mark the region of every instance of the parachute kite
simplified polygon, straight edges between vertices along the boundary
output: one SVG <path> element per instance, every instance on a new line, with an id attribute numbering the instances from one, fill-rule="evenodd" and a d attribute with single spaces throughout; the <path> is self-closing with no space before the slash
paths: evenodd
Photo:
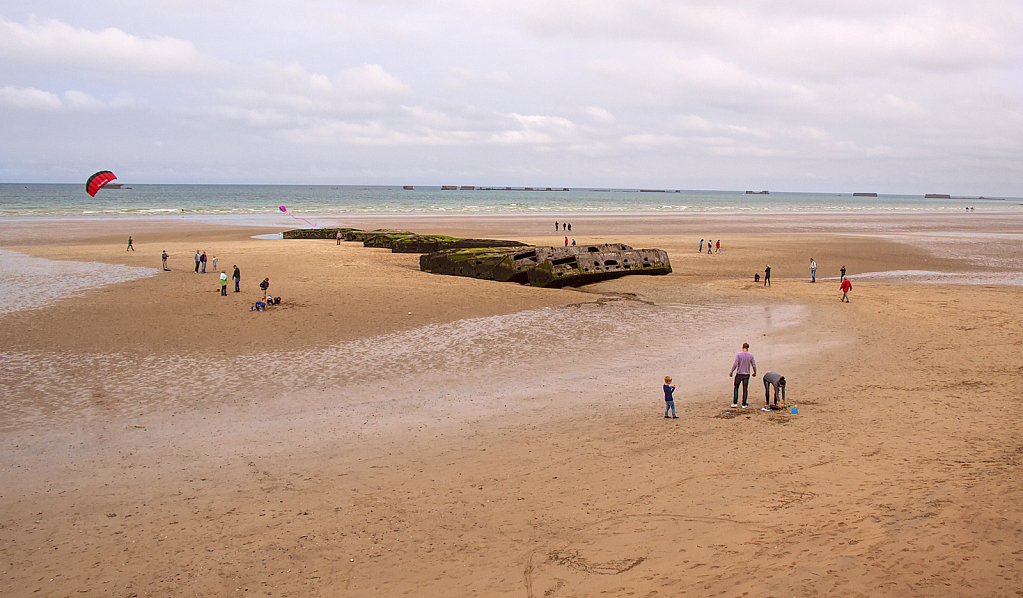
<path id="1" fill-rule="evenodd" d="M 117 178 L 111 171 L 104 170 L 97 172 L 88 178 L 86 185 L 86 191 L 90 196 L 95 197 L 96 193 L 105 185 L 111 181 Z"/>
<path id="2" fill-rule="evenodd" d="M 287 214 L 295 219 L 301 220 L 305 222 L 314 228 L 316 228 L 316 224 L 312 223 L 305 219 L 300 217 L 295 216 L 287 211 L 286 207 L 282 205 L 283 206 L 279 206 L 280 211 Z"/>

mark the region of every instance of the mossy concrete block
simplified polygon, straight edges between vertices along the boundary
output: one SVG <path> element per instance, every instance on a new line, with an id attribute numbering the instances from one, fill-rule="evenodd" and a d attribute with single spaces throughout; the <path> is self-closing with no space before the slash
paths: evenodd
<path id="1" fill-rule="evenodd" d="M 338 231 L 341 231 L 343 237 L 351 231 L 357 231 L 357 229 L 345 228 L 315 228 L 311 229 L 298 229 L 286 231 L 281 234 L 284 239 L 326 239 L 335 240 Z"/>
<path id="2" fill-rule="evenodd" d="M 667 252 L 657 249 L 634 249 L 624 244 L 604 244 L 599 245 L 568 247 L 537 247 L 525 246 L 510 248 L 456 249 L 434 252 L 420 257 L 421 270 L 436 273 L 472 277 L 482 279 L 525 283 L 541 287 L 576 286 L 632 274 L 660 275 L 672 272 Z"/>

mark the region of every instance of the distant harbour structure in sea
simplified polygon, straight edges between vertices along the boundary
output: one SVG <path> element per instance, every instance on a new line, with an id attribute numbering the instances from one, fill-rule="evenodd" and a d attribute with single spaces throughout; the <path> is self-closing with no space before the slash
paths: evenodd
<path id="1" fill-rule="evenodd" d="M 405 185 L 404 187 L 403 185 L 403 190 L 414 190 L 414 186 L 410 185 Z"/>
<path id="2" fill-rule="evenodd" d="M 471 188 L 481 191 L 556 191 L 560 192 L 562 191 L 566 192 L 571 190 L 568 188 L 556 188 L 548 187 L 544 188 L 524 187 L 519 188 L 513 187 L 486 187 L 480 186 Z"/>
<path id="3" fill-rule="evenodd" d="M 878 196 L 876 192 L 854 192 L 853 195 L 855 197 L 876 197 Z"/>
<path id="4" fill-rule="evenodd" d="M 769 191 L 765 190 L 759 191 L 746 190 L 745 193 L 747 195 L 768 195 Z"/>
<path id="5" fill-rule="evenodd" d="M 948 194 L 943 194 L 927 193 L 924 198 L 931 199 L 950 199 L 952 195 Z"/>

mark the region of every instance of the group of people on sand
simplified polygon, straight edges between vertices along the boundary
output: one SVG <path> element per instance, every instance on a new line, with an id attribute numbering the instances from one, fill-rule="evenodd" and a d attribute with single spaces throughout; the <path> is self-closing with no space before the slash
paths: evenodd
<path id="1" fill-rule="evenodd" d="M 846 276 L 847 270 L 844 264 L 840 271 L 840 289 L 843 293 L 842 297 L 840 300 L 847 303 L 849 302 L 848 293 L 852 287 L 851 283 Z M 771 268 L 770 264 L 766 264 L 763 277 L 763 282 L 765 287 L 771 286 Z M 811 257 L 809 267 L 811 275 L 811 282 L 815 284 L 816 280 L 817 262 Z M 760 274 L 756 273 L 754 279 L 755 283 L 760 281 Z"/>
<path id="2" fill-rule="evenodd" d="M 572 228 L 571 224 L 566 222 L 562 223 L 555 221 L 555 228 L 556 232 L 559 231 L 559 226 L 561 227 L 560 230 L 567 232 L 571 232 Z"/>
<path id="3" fill-rule="evenodd" d="M 707 253 L 709 254 L 716 253 L 721 254 L 721 247 L 720 238 L 716 241 L 710 240 L 712 239 L 707 239 L 706 243 L 707 245 Z M 703 252 L 704 243 L 704 239 L 701 239 L 698 246 L 698 252 L 701 253 Z"/>
<path id="4" fill-rule="evenodd" d="M 205 251 L 201 251 L 197 249 L 194 255 L 195 268 L 194 273 L 206 273 L 207 265 L 208 261 L 211 265 L 213 273 L 217 271 L 217 260 L 216 256 L 212 256 L 212 258 L 208 260 L 207 256 Z"/>
<path id="5" fill-rule="evenodd" d="M 213 255 L 208 261 L 205 251 L 196 250 L 194 257 L 195 265 L 195 273 L 206 273 L 207 262 L 209 261 L 213 272 L 217 272 L 217 258 Z M 279 303 L 279 298 L 273 298 L 268 295 L 269 278 L 265 278 L 259 285 L 262 291 L 261 301 L 265 304 L 273 305 Z M 234 293 L 240 293 L 240 270 L 237 265 L 233 265 L 233 271 L 230 278 L 234 283 Z M 221 296 L 227 296 L 228 275 L 226 271 L 220 273 L 220 292 Z M 162 267 L 163 271 L 169 271 L 168 262 L 169 255 L 164 249 L 161 254 Z M 129 246 L 134 250 L 132 246 L 132 239 L 129 235 Z"/>
<path id="6" fill-rule="evenodd" d="M 757 376 L 756 362 L 754 356 L 749 351 L 749 343 L 743 343 L 742 350 L 736 354 L 729 376 L 734 379 L 732 408 L 739 408 L 739 389 L 742 385 L 742 409 L 748 408 L 748 393 L 749 379 Z M 786 401 L 786 377 L 776 372 L 769 372 L 762 377 L 765 388 L 765 406 L 762 410 L 780 410 Z M 671 376 L 666 376 L 663 384 L 664 399 L 666 404 L 664 418 L 677 418 L 675 410 L 673 395 L 676 386 L 671 384 L 672 380 Z M 771 402 L 773 388 L 773 404 Z M 779 394 L 781 399 L 781 404 L 779 404 Z"/>

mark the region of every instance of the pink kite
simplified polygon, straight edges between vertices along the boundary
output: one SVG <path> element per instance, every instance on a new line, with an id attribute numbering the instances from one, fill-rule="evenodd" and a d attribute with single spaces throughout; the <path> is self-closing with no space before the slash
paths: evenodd
<path id="1" fill-rule="evenodd" d="M 299 217 L 295 216 L 287 211 L 286 207 L 282 205 L 283 206 L 279 206 L 280 211 L 287 214 L 293 218 L 304 221 L 305 222 L 314 228 L 316 228 L 316 224 L 310 222 L 304 218 Z"/>

